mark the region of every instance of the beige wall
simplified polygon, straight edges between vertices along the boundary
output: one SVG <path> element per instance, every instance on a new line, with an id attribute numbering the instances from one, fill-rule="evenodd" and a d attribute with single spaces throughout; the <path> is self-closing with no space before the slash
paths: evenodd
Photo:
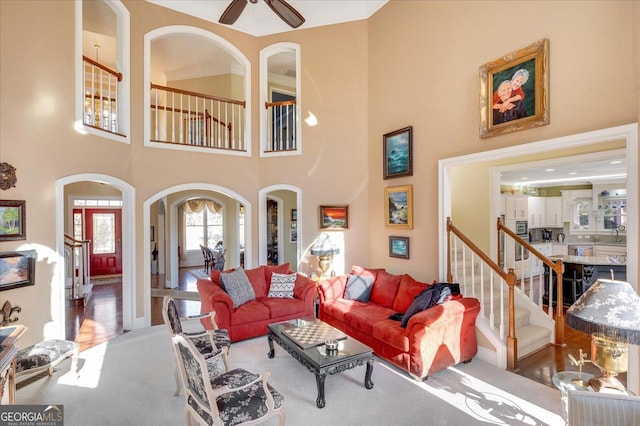
<path id="1" fill-rule="evenodd" d="M 638 121 L 637 56 L 633 43 L 638 33 L 638 8 L 633 2 L 563 1 L 546 2 L 520 1 L 511 9 L 519 18 L 513 32 L 495 24 L 496 12 L 509 3 L 498 1 L 439 1 L 419 2 L 393 0 L 369 19 L 369 110 L 368 125 L 370 185 L 369 189 L 370 265 L 385 266 L 393 272 L 407 272 L 423 280 L 438 278 L 438 160 L 456 156 L 531 142 Z M 549 38 L 550 125 L 487 139 L 479 139 L 479 67 L 543 38 Z M 414 176 L 382 180 L 382 134 L 412 124 L 414 133 Z M 385 228 L 383 212 L 383 187 L 412 184 L 414 196 L 414 230 L 395 232 Z M 488 201 L 488 177 L 482 171 L 482 183 L 462 185 L 464 192 L 454 194 L 468 200 L 473 212 L 486 210 Z M 389 258 L 385 242 L 389 235 L 409 236 L 411 240 L 411 261 Z M 469 224 L 475 237 L 485 238 L 487 218 L 479 224 Z M 475 172 L 470 170 L 461 175 L 466 182 Z M 630 84 L 606 84 L 614 81 L 634 82 Z"/>
<path id="2" fill-rule="evenodd" d="M 40 340 L 59 313 L 54 308 L 51 291 L 56 263 L 55 180 L 81 173 L 106 174 L 135 187 L 135 242 L 143 241 L 143 202 L 165 190 L 194 182 L 217 185 L 239 194 L 252 203 L 252 259 L 258 259 L 258 188 L 289 183 L 302 189 L 303 208 L 298 212 L 304 240 L 300 242 L 303 254 L 318 234 L 318 205 L 349 204 L 350 228 L 344 232 L 344 247 L 335 263 L 348 269 L 353 263 L 385 268 L 394 273 L 409 273 L 422 280 L 437 278 L 438 159 L 634 122 L 639 120 L 638 80 L 640 39 L 638 25 L 640 14 L 637 2 L 518 2 L 513 11 L 521 18 L 514 32 L 489 24 L 505 2 L 391 1 L 368 20 L 301 30 L 258 38 L 140 1 L 124 0 L 131 15 L 131 145 L 118 143 L 74 131 L 74 3 L 70 1 L 0 1 L 0 160 L 18 168 L 18 186 L 0 194 L 3 199 L 27 200 L 27 240 L 0 243 L 0 250 L 38 249 L 37 285 L 0 293 L 1 297 L 24 307 L 19 319 L 31 328 L 24 344 Z M 252 62 L 252 159 L 143 147 L 143 42 L 146 32 L 168 25 L 192 25 L 211 31 L 232 42 Z M 478 66 L 546 37 L 550 39 L 550 125 L 481 141 L 478 135 Z M 301 94 L 303 118 L 313 114 L 319 122 L 314 126 L 302 125 L 303 156 L 259 159 L 259 51 L 268 45 L 284 41 L 298 43 L 302 47 Z M 409 125 L 414 126 L 414 177 L 382 180 L 382 134 Z M 383 225 L 383 190 L 386 186 L 412 184 L 414 193 L 414 230 L 392 232 Z M 388 257 L 388 235 L 411 237 L 411 260 Z M 135 244 L 137 317 L 143 316 L 143 244 Z"/>

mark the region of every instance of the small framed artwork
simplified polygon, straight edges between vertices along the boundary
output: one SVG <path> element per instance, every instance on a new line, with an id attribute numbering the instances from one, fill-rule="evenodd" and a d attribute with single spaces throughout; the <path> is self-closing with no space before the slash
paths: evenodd
<path id="1" fill-rule="evenodd" d="M 24 200 L 0 200 L 0 241 L 21 240 L 26 239 L 26 206 Z"/>
<path id="2" fill-rule="evenodd" d="M 292 243 L 297 243 L 297 229 L 290 229 L 289 232 L 289 242 Z"/>
<path id="3" fill-rule="evenodd" d="M 291 221 L 297 221 L 297 209 L 291 209 Z"/>
<path id="4" fill-rule="evenodd" d="M 549 39 L 542 39 L 525 48 L 508 54 L 499 59 L 481 66 L 479 70 L 480 78 L 480 138 L 486 138 L 549 124 L 548 105 L 548 59 Z"/>
<path id="5" fill-rule="evenodd" d="M 320 229 L 332 229 L 337 230 L 344 229 L 348 229 L 349 225 L 348 220 L 348 206 L 320 206 Z"/>
<path id="6" fill-rule="evenodd" d="M 405 237 L 389 236 L 389 256 L 398 258 L 409 259 L 409 237 Z"/>
<path id="7" fill-rule="evenodd" d="M 155 241 L 155 226 L 150 226 L 150 241 L 153 242 Z"/>
<path id="8" fill-rule="evenodd" d="M 0 291 L 31 285 L 35 285 L 35 272 L 36 250 L 30 250 L 26 251 L 6 252 L 0 253 Z"/>
<path id="9" fill-rule="evenodd" d="M 383 135 L 383 178 L 386 179 L 404 176 L 412 176 L 413 172 L 412 145 L 412 126 L 409 126 Z"/>
<path id="10" fill-rule="evenodd" d="M 412 198 L 412 185 L 406 185 L 402 186 L 390 187 L 385 188 L 385 222 L 387 227 L 391 227 L 399 229 L 413 229 Z"/>

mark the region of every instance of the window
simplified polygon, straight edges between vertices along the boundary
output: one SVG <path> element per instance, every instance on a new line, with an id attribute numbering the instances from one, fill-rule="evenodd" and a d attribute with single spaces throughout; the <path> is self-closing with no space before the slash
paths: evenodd
<path id="1" fill-rule="evenodd" d="M 191 200 L 183 205 L 185 232 L 185 247 L 187 251 L 200 251 L 200 245 L 214 249 L 217 243 L 223 241 L 224 226 L 222 206 L 213 201 L 200 199 L 201 200 Z"/>
<path id="2" fill-rule="evenodd" d="M 110 254 L 115 253 L 115 215 L 112 213 L 99 214 L 95 213 L 93 215 L 93 232 L 92 239 L 93 237 L 92 245 L 94 254 Z"/>

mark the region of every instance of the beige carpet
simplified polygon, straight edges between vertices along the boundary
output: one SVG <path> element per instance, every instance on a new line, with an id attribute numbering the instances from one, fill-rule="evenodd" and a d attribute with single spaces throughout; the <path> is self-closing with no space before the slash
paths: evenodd
<path id="1" fill-rule="evenodd" d="M 561 395 L 559 391 L 477 360 L 439 372 L 424 382 L 417 382 L 402 372 L 377 359 L 372 376 L 374 387 L 368 391 L 363 384 L 365 368 L 359 367 L 326 378 L 326 408 L 318 409 L 315 404 L 316 394 L 315 377 L 277 345 L 274 359 L 267 358 L 268 347 L 266 336 L 231 344 L 230 359 L 231 368 L 240 367 L 254 371 L 269 370 L 272 375 L 269 382 L 285 396 L 286 424 L 290 426 L 359 425 L 565 425 L 561 415 Z M 164 325 L 132 331 L 81 353 L 79 377 L 69 374 L 69 359 L 58 365 L 53 377 L 44 376 L 18 388 L 17 404 L 64 404 L 65 426 L 86 425 L 168 425 L 173 426 L 185 424 L 183 396 L 173 397 L 173 355 Z M 276 425 L 278 420 L 273 419 L 264 425 Z"/>

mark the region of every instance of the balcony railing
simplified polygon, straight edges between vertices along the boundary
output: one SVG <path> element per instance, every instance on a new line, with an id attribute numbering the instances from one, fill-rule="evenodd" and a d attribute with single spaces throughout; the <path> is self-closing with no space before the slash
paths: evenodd
<path id="1" fill-rule="evenodd" d="M 246 151 L 245 132 L 245 102 L 218 97 L 157 85 L 151 83 L 151 138 L 152 142 L 158 142 L 188 146 L 239 151 Z"/>
<path id="2" fill-rule="evenodd" d="M 85 125 L 115 134 L 120 134 L 119 129 L 118 116 L 119 112 L 118 97 L 118 84 L 123 78 L 122 74 L 107 67 L 83 55 L 84 109 L 84 116 L 83 121 Z"/>
<path id="3" fill-rule="evenodd" d="M 297 150 L 297 131 L 296 126 L 297 122 L 296 109 L 296 100 L 288 100 L 290 101 L 272 102 L 265 102 L 267 129 L 267 143 L 266 152 L 272 152 L 293 151 Z"/>

